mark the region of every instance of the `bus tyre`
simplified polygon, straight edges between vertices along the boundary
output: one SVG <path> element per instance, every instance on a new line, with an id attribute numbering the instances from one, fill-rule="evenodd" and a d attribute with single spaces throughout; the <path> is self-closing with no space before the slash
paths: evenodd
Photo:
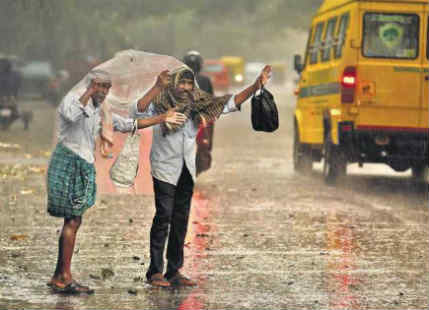
<path id="1" fill-rule="evenodd" d="M 333 144 L 330 138 L 329 132 L 324 137 L 323 154 L 324 158 L 323 165 L 323 173 L 324 179 L 327 184 L 335 184 L 338 177 L 346 175 L 347 161 L 344 152 L 341 151 L 339 146 Z"/>
<path id="2" fill-rule="evenodd" d="M 295 123 L 294 129 L 294 133 L 293 156 L 293 166 L 295 171 L 301 173 L 309 173 L 312 169 L 312 158 L 308 147 L 300 142 L 298 130 L 296 125 Z"/>
<path id="3" fill-rule="evenodd" d="M 425 163 L 420 163 L 422 164 L 416 164 L 411 167 L 412 173 L 412 177 L 415 182 L 423 183 L 424 182 L 428 179 L 428 168 Z"/>

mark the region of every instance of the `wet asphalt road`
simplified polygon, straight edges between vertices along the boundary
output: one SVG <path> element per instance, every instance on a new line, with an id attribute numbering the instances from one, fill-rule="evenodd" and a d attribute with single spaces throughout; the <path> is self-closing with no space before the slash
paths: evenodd
<path id="1" fill-rule="evenodd" d="M 0 202 L 2 215 L 0 219 L 0 309 L 347 309 L 427 309 L 429 305 L 429 219 L 427 185 L 416 185 L 411 181 L 409 172 L 399 174 L 382 165 L 368 165 L 361 169 L 350 165 L 348 175 L 335 187 L 324 185 L 320 164 L 315 164 L 313 174 L 303 176 L 293 173 L 291 158 L 292 140 L 292 99 L 278 92 L 276 96 L 280 111 L 280 129 L 272 134 L 252 132 L 248 106 L 241 112 L 225 116 L 216 125 L 212 169 L 201 175 L 196 185 L 186 245 L 184 273 L 198 280 L 199 287 L 191 289 L 160 289 L 151 287 L 143 281 L 149 258 L 149 231 L 154 209 L 152 195 L 134 195 L 100 194 L 95 207 L 88 211 L 79 232 L 72 268 L 76 279 L 96 289 L 94 296 L 64 296 L 53 294 L 46 285 L 55 267 L 58 237 L 62 221 L 48 216 L 45 210 L 45 170 L 51 144 L 51 130 L 52 108 L 39 102 L 31 102 L 38 109 L 29 133 L 22 132 L 21 124 L 15 124 L 8 133 L 0 132 L 0 142 L 20 145 L 20 149 L 0 145 Z"/>

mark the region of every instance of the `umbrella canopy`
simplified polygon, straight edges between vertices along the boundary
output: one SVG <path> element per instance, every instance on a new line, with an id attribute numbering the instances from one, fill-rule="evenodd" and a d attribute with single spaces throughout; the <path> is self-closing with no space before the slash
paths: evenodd
<path id="1" fill-rule="evenodd" d="M 183 63 L 174 57 L 166 55 L 162 55 L 158 54 L 135 50 L 125 50 L 119 52 L 111 59 L 95 67 L 90 71 L 98 70 L 108 72 L 112 81 L 112 86 L 106 100 L 112 106 L 115 111 L 119 112 L 128 113 L 129 106 L 143 95 L 149 88 L 153 86 L 160 72 L 167 69 L 171 71 L 179 67 L 183 66 Z M 72 88 L 71 92 L 79 92 L 83 93 L 89 84 L 92 73 L 88 73 L 77 85 Z"/>

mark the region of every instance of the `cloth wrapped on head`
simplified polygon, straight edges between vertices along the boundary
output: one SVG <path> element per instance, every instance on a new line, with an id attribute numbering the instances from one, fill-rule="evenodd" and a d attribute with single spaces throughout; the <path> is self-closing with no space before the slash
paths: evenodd
<path id="1" fill-rule="evenodd" d="M 184 114 L 188 119 L 192 119 L 197 126 L 201 122 L 203 117 L 207 122 L 214 121 L 219 117 L 228 101 L 231 97 L 231 95 L 227 95 L 216 97 L 201 90 L 196 83 L 194 75 L 191 69 L 187 66 L 183 66 L 171 72 L 171 78 L 170 83 L 154 100 L 155 111 L 160 114 L 167 112 L 170 109 L 175 108 L 175 111 Z M 184 79 L 188 79 L 192 78 L 194 82 L 193 90 L 178 92 L 177 89 L 179 82 Z M 178 130 L 184 125 L 169 124 L 169 126 L 162 122 L 161 126 L 163 135 L 167 135 Z"/>
<path id="2" fill-rule="evenodd" d="M 106 71 L 99 69 L 95 69 L 91 71 L 86 75 L 86 86 L 89 86 L 92 80 L 96 81 L 98 83 L 106 83 L 111 85 L 112 84 L 112 80 L 110 74 Z"/>

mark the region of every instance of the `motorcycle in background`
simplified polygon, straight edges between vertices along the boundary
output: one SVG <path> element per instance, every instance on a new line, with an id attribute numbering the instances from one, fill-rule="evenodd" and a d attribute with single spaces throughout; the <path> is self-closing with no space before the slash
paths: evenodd
<path id="1" fill-rule="evenodd" d="M 33 117 L 33 113 L 30 111 L 21 111 L 19 110 L 16 98 L 13 96 L 4 96 L 0 98 L 0 128 L 3 130 L 8 130 L 12 123 L 18 119 L 22 119 L 24 126 L 24 130 L 28 130 L 29 124 Z"/>

